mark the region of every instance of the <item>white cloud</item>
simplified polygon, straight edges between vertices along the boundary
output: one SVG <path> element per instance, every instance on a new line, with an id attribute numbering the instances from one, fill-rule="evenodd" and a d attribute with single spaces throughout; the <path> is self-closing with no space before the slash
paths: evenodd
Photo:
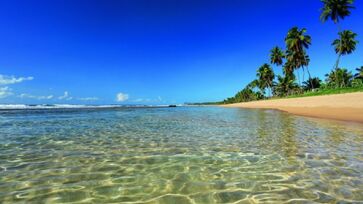
<path id="1" fill-rule="evenodd" d="M 11 91 L 12 90 L 8 87 L 0 87 L 0 98 L 5 98 L 13 94 Z"/>
<path id="2" fill-rule="evenodd" d="M 100 100 L 96 97 L 86 97 L 84 98 L 78 98 L 78 100 L 87 101 L 93 101 Z"/>
<path id="3" fill-rule="evenodd" d="M 119 92 L 116 96 L 116 101 L 119 102 L 123 102 L 127 100 L 128 100 L 129 96 L 128 94 L 120 93 Z"/>
<path id="4" fill-rule="evenodd" d="M 35 77 L 20 77 L 18 78 L 14 76 L 10 76 L 2 75 L 0 73 L 0 85 L 7 85 L 11 84 L 20 83 L 24 81 L 31 80 L 35 79 L 33 78 Z"/>
<path id="5" fill-rule="evenodd" d="M 70 97 L 68 91 L 65 91 L 63 96 L 58 97 L 58 99 L 63 100 L 63 99 L 66 100 L 72 100 L 73 98 L 74 97 Z"/>
<path id="6" fill-rule="evenodd" d="M 54 97 L 53 95 L 43 96 L 36 96 L 29 94 L 22 93 L 24 94 L 20 94 L 19 97 L 22 98 L 28 98 L 41 100 L 48 99 L 48 100 L 53 98 Z"/>

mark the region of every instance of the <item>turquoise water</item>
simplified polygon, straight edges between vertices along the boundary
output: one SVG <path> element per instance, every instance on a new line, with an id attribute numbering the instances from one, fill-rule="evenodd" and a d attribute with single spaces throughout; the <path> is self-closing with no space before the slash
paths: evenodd
<path id="1" fill-rule="evenodd" d="M 0 110 L 0 203 L 172 203 L 313 203 L 349 203 L 363 201 L 363 125 L 344 123 L 300 117 L 277 111 L 232 109 L 213 107 L 179 107 L 177 108 L 120 108 L 98 109 Z"/>

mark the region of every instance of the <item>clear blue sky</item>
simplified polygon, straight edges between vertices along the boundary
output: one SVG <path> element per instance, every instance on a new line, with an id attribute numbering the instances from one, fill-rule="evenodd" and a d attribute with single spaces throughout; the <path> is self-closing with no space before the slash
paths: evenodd
<path id="1" fill-rule="evenodd" d="M 310 68 L 312 75 L 321 77 L 333 67 L 336 57 L 330 43 L 337 37 L 337 28 L 332 22 L 322 24 L 319 19 L 321 4 L 319 0 L 253 0 L 106 0 L 94 1 L 90 0 L 36 1 L 0 0 L 0 103 L 82 103 L 105 104 L 116 103 L 117 93 L 122 103 L 174 103 L 212 101 L 220 100 L 233 95 L 255 77 L 255 72 L 258 67 L 269 60 L 269 51 L 274 45 L 284 46 L 284 38 L 289 28 L 294 26 L 305 27 L 312 38 L 312 45 L 308 52 L 311 59 Z M 358 34 L 359 44 L 355 53 L 342 59 L 341 65 L 351 70 L 363 65 L 363 3 L 359 0 L 354 4 L 357 8 L 352 11 L 352 15 L 342 22 L 343 29 L 351 29 Z M 277 73 L 281 73 L 281 68 L 273 67 Z"/>

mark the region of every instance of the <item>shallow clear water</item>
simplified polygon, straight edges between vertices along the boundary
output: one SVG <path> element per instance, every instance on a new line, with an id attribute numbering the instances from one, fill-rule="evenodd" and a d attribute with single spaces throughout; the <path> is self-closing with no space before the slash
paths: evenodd
<path id="1" fill-rule="evenodd" d="M 213 107 L 182 107 L 180 108 L 135 108 L 66 110 L 36 110 L 0 111 L 0 203 L 179 203 L 284 203 L 312 203 L 345 201 L 347 203 L 363 201 L 363 127 L 358 124 L 348 124 L 300 117 L 277 111 L 232 109 Z"/>

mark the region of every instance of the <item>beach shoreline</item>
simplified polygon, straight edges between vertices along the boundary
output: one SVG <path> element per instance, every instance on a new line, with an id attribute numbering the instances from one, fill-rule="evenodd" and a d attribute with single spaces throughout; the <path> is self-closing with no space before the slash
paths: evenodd
<path id="1" fill-rule="evenodd" d="M 310 117 L 329 119 L 356 122 L 363 123 L 363 92 L 357 92 L 355 93 L 351 93 L 330 95 L 318 96 L 296 98 L 280 99 L 276 99 L 257 101 L 248 102 L 231 104 L 221 105 L 223 107 L 243 108 L 262 109 L 271 109 L 283 111 L 293 114 L 298 115 Z"/>

